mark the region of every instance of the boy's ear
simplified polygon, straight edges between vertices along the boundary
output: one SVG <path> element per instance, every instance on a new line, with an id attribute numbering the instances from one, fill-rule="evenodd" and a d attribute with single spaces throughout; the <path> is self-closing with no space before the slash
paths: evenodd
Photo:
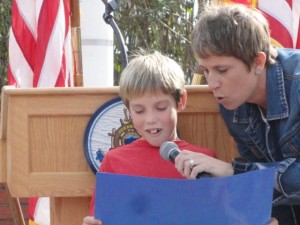
<path id="1" fill-rule="evenodd" d="M 185 90 L 182 95 L 182 97 L 181 97 L 179 102 L 178 105 L 178 110 L 179 112 L 184 110 L 184 109 L 186 105 L 187 99 L 187 94 L 186 90 Z"/>

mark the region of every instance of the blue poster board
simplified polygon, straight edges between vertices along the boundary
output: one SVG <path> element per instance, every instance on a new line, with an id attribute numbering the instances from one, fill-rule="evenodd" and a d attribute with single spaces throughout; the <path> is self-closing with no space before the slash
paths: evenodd
<path id="1" fill-rule="evenodd" d="M 271 168 L 226 177 L 214 178 L 206 178 L 193 180 L 189 179 L 176 179 L 154 178 L 134 176 L 121 175 L 106 173 L 97 173 L 96 180 L 95 218 L 101 219 L 105 225 L 199 225 L 267 225 L 271 217 L 272 199 L 275 171 Z"/>

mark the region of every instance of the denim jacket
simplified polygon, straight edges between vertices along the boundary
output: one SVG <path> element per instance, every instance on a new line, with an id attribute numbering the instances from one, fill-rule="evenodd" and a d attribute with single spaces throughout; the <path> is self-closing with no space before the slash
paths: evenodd
<path id="1" fill-rule="evenodd" d="M 295 204 L 300 205 L 300 51 L 293 49 L 278 49 L 278 55 L 276 63 L 267 67 L 266 88 L 266 109 L 265 114 L 258 105 L 246 103 L 234 110 L 227 110 L 220 104 L 220 111 L 229 131 L 237 143 L 238 150 L 242 158 L 248 162 L 238 163 L 233 162 L 234 169 L 247 171 L 269 167 L 276 167 L 276 174 L 274 200 L 274 205 L 290 205 Z"/>

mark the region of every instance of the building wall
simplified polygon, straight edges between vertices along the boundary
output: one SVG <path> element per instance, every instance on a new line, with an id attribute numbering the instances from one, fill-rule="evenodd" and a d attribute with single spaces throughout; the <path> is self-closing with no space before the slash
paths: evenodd
<path id="1" fill-rule="evenodd" d="M 11 198 L 8 191 L 6 184 L 2 183 L 0 183 L 0 225 L 18 225 L 14 217 L 13 209 L 11 203 Z M 22 198 L 24 199 L 20 199 L 21 206 L 23 215 L 25 220 L 25 223 L 28 224 L 28 202 L 26 198 Z"/>

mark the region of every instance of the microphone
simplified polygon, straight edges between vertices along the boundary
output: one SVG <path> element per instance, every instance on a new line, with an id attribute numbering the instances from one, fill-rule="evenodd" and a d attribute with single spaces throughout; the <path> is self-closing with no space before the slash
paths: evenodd
<path id="1" fill-rule="evenodd" d="M 102 0 L 103 4 L 104 2 L 106 12 L 109 14 L 113 11 L 115 11 L 119 9 L 119 7 L 118 0 Z"/>
<path id="2" fill-rule="evenodd" d="M 107 0 L 102 0 L 102 1 L 106 7 L 107 4 Z"/>
<path id="3" fill-rule="evenodd" d="M 172 162 L 173 164 L 175 161 L 175 159 L 181 151 L 179 149 L 176 143 L 175 143 L 171 141 L 166 141 L 168 142 L 164 142 L 160 147 L 160 153 L 161 157 L 165 160 L 168 160 Z M 196 177 L 196 179 L 203 178 L 208 178 L 212 176 L 209 173 L 205 172 L 200 172 Z"/>

